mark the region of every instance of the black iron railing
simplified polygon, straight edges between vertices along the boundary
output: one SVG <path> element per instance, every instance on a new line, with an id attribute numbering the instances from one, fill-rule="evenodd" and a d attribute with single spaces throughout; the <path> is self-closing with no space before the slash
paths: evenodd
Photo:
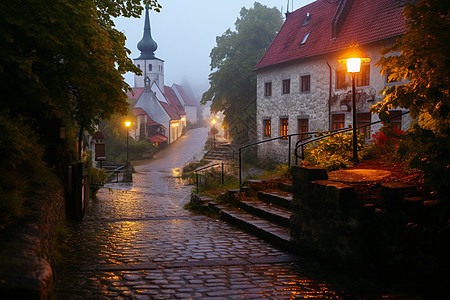
<path id="1" fill-rule="evenodd" d="M 288 139 L 288 154 L 287 152 L 288 160 L 288 166 L 291 167 L 291 141 L 293 136 L 309 135 L 305 137 L 298 140 L 295 145 L 294 151 L 295 159 L 295 163 L 297 164 L 299 158 L 304 160 L 304 154 L 303 150 L 305 145 L 312 143 L 318 140 L 332 136 L 338 134 L 344 133 L 349 131 L 353 131 L 353 128 L 344 128 L 342 129 L 337 129 L 325 132 L 331 132 L 328 134 L 320 136 L 316 136 L 319 131 L 292 134 L 271 138 L 245 145 L 239 148 L 239 187 L 243 186 L 242 185 L 242 150 L 246 148 L 260 144 L 265 143 L 279 139 Z M 389 120 L 409 113 L 409 110 L 400 114 L 397 114 L 388 118 L 373 122 L 363 125 L 357 127 L 357 130 L 363 128 L 376 124 L 383 122 L 389 121 Z M 301 154 L 298 153 L 299 149 L 301 149 Z"/>
<path id="2" fill-rule="evenodd" d="M 196 180 L 196 189 L 198 193 L 199 191 L 199 171 L 204 171 L 208 169 L 216 166 L 221 165 L 221 183 L 223 186 L 224 182 L 224 163 L 222 162 L 220 163 L 218 163 L 207 165 L 206 166 L 195 169 L 194 172 Z"/>

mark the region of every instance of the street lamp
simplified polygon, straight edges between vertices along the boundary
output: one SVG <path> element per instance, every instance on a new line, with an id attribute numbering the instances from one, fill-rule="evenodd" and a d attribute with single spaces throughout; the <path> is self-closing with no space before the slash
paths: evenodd
<path id="1" fill-rule="evenodd" d="M 126 162 L 128 165 L 129 159 L 129 149 L 128 145 L 129 133 L 129 127 L 131 124 L 131 122 L 130 121 L 126 121 L 125 123 L 127 135 L 126 134 L 127 150 Z"/>
<path id="2" fill-rule="evenodd" d="M 212 125 L 213 137 L 213 149 L 215 149 L 215 125 L 216 121 L 215 117 L 212 121 Z"/>
<path id="3" fill-rule="evenodd" d="M 341 63 L 345 63 L 347 68 L 347 72 L 351 74 L 352 84 L 352 107 L 353 123 L 352 127 L 353 139 L 353 161 L 358 161 L 357 148 L 357 117 L 356 108 L 355 85 L 355 79 L 356 73 L 360 72 L 362 62 L 370 62 L 370 58 L 364 53 L 355 46 L 351 46 L 350 50 L 340 59 L 337 61 Z"/>

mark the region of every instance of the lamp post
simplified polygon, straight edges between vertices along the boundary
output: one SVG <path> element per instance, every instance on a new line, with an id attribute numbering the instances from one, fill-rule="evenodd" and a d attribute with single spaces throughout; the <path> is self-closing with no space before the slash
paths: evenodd
<path id="1" fill-rule="evenodd" d="M 212 125 L 213 137 L 213 149 L 215 149 L 215 125 L 216 121 L 215 117 L 212 121 Z"/>
<path id="2" fill-rule="evenodd" d="M 129 134 L 129 127 L 131 124 L 130 120 L 125 122 L 126 130 L 127 134 L 126 135 L 127 153 L 126 160 L 127 165 L 129 162 L 129 148 L 128 144 Z"/>
<path id="3" fill-rule="evenodd" d="M 370 62 L 370 58 L 355 46 L 351 46 L 351 49 L 345 54 L 343 58 L 339 59 L 339 63 L 345 63 L 347 68 L 347 72 L 351 74 L 352 86 L 352 111 L 353 121 L 352 125 L 353 155 L 353 161 L 358 161 L 357 146 L 357 121 L 355 89 L 355 79 L 356 73 L 360 72 L 362 62 Z"/>

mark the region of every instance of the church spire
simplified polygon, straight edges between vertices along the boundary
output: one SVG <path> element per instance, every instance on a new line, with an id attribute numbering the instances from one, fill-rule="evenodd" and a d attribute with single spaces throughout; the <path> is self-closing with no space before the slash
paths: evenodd
<path id="1" fill-rule="evenodd" d="M 149 13 L 149 6 L 147 5 L 146 4 L 145 11 L 144 33 L 141 41 L 137 44 L 137 48 L 141 51 L 141 55 L 136 59 L 155 59 L 154 50 L 155 52 L 157 48 L 157 44 L 153 39 L 151 35 L 151 31 Z"/>

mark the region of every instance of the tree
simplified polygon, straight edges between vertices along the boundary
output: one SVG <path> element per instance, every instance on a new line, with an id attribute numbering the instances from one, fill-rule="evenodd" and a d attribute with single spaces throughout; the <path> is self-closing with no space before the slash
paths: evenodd
<path id="1" fill-rule="evenodd" d="M 382 57 L 377 66 L 381 67 L 382 75 L 388 72 L 390 81 L 398 81 L 405 79 L 406 83 L 392 86 L 386 86 L 382 91 L 384 100 L 373 107 L 370 111 L 385 114 L 390 107 L 399 107 L 408 108 L 413 118 L 419 116 L 419 122 L 424 126 L 435 131 L 450 133 L 450 103 L 449 96 L 450 75 L 449 71 L 450 67 L 449 51 L 450 47 L 450 2 L 439 0 L 422 0 L 414 4 L 406 4 L 403 14 L 406 20 L 407 32 L 397 40 L 393 46 L 382 51 Z"/>
<path id="2" fill-rule="evenodd" d="M 213 48 L 210 54 L 212 72 L 209 76 L 210 87 L 203 95 L 200 103 L 204 104 L 212 100 L 211 112 L 223 111 L 225 116 L 224 122 L 237 129 L 230 132 L 235 139 L 239 134 L 247 135 L 246 125 L 250 125 L 250 128 L 255 128 L 256 100 L 256 75 L 253 71 L 253 67 L 257 64 L 277 33 L 282 23 L 281 13 L 275 8 L 269 8 L 255 1 L 253 8 L 247 9 L 243 7 L 240 12 L 240 16 L 235 23 L 236 32 L 228 29 L 220 36 L 216 38 L 217 46 Z M 251 120 L 252 124 L 245 124 Z"/>
<path id="3" fill-rule="evenodd" d="M 88 0 L 84 1 L 72 0 L 17 0 L 0 2 L 0 86 L 3 93 L 0 105 L 0 111 L 7 111 L 12 116 L 22 115 L 39 131 L 40 139 L 47 149 L 47 160 L 53 159 L 49 153 L 58 141 L 59 126 L 71 126 L 90 130 L 103 119 L 107 119 L 116 112 L 125 114 L 127 110 L 126 93 L 130 88 L 125 82 L 122 74 L 128 71 L 139 73 L 139 69 L 134 66 L 128 55 L 130 51 L 125 48 L 125 35 L 114 28 L 112 17 L 124 16 L 129 17 L 139 16 L 142 11 L 141 2 L 149 3 L 158 11 L 160 7 L 156 1 L 144 0 Z"/>
<path id="4" fill-rule="evenodd" d="M 450 2 L 438 0 L 421 0 L 413 4 L 406 4 L 403 14 L 406 20 L 407 32 L 397 40 L 393 46 L 382 51 L 383 58 L 377 63 L 383 74 L 389 73 L 388 80 L 393 81 L 403 81 L 399 85 L 387 86 L 382 90 L 384 97 L 382 102 L 378 103 L 371 108 L 371 112 L 377 112 L 383 117 L 390 107 L 399 107 L 408 108 L 413 119 L 418 117 L 418 122 L 407 131 L 401 139 L 395 154 L 411 169 L 418 170 L 423 174 L 423 178 L 430 188 L 439 192 L 441 198 L 450 201 L 450 158 L 448 154 L 450 150 L 450 101 L 449 97 L 450 75 L 449 71 L 450 67 L 449 51 L 450 47 Z"/>

